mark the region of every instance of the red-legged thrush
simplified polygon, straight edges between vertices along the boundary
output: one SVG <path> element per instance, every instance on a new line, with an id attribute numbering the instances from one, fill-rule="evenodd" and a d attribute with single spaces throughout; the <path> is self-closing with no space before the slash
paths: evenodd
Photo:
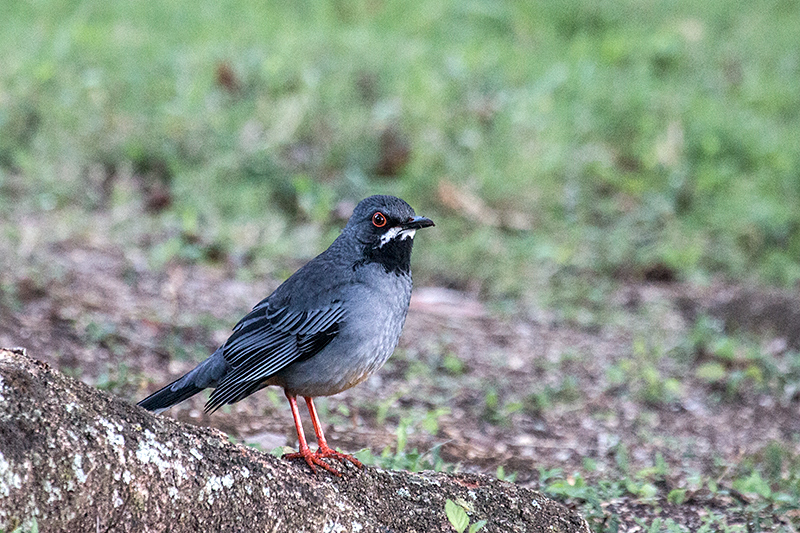
<path id="1" fill-rule="evenodd" d="M 395 349 L 407 315 L 412 287 L 410 260 L 415 230 L 435 225 L 430 219 L 418 216 L 406 202 L 393 196 L 370 196 L 358 204 L 344 229 L 330 247 L 298 270 L 240 321 L 227 341 L 208 358 L 187 374 L 141 401 L 138 405 L 158 413 L 209 387 L 215 387 L 204 409 L 211 413 L 223 405 L 236 402 L 270 384 L 282 387 L 290 404 L 299 440 L 299 452 L 284 457 L 304 459 L 313 471 L 320 466 L 340 476 L 323 458 L 346 460 L 360 467 L 360 462 L 352 456 L 334 451 L 327 445 L 312 397 L 333 395 L 360 383 L 381 367 Z M 316 453 L 310 450 L 303 431 L 296 399 L 297 395 L 304 396 L 319 444 Z"/>

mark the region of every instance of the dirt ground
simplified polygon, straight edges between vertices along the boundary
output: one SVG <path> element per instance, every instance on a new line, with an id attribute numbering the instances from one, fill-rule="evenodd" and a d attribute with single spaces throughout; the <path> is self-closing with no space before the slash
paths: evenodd
<path id="1" fill-rule="evenodd" d="M 605 325 L 578 326 L 554 319 L 545 312 L 502 316 L 469 295 L 434 287 L 417 287 L 400 346 L 388 364 L 368 382 L 318 404 L 332 445 L 351 452 L 366 448 L 378 457 L 385 448 L 427 451 L 464 471 L 516 473 L 516 482 L 539 489 L 547 473 L 560 468 L 568 483 L 578 475 L 589 483 L 666 464 L 667 475 L 657 479 L 656 503 L 623 493 L 602 503 L 609 519 L 620 520 L 619 530 L 635 531 L 658 517 L 669 518 L 694 531 L 709 513 L 727 513 L 728 524 L 746 524 L 750 518 L 731 512 L 749 496 L 733 491 L 723 497 L 696 485 L 682 505 L 669 504 L 664 497 L 672 488 L 692 487 L 691 473 L 714 478 L 721 486 L 730 480 L 730 466 L 777 440 L 800 454 L 800 393 L 785 401 L 766 394 L 750 393 L 726 402 L 693 376 L 685 376 L 679 400 L 650 404 L 636 399 L 624 382 L 614 382 L 608 370 L 632 357 L 638 340 L 658 338 L 659 346 L 680 347 L 685 341 L 692 317 L 700 310 L 726 309 L 730 317 L 748 317 L 753 299 L 747 298 L 736 307 L 739 289 L 668 284 L 631 283 L 615 294 L 622 318 Z M 240 316 L 278 285 L 278 280 L 237 280 L 232 268 L 171 263 L 165 271 L 154 272 L 140 253 L 107 242 L 66 241 L 29 253 L 27 265 L 2 272 L 5 297 L 0 308 L 0 346 L 24 346 L 30 355 L 90 384 L 107 389 L 134 402 L 187 371 L 222 342 Z M 247 443 L 269 450 L 279 446 L 297 446 L 289 409 L 280 391 L 263 391 L 209 416 L 203 412 L 204 394 L 173 408 L 167 415 L 193 424 L 214 426 Z M 776 358 L 796 339 L 788 335 L 774 337 Z"/>

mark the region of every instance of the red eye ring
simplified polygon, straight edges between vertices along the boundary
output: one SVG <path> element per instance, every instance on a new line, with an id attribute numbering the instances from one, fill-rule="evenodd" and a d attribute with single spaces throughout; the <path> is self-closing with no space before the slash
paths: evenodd
<path id="1" fill-rule="evenodd" d="M 376 212 L 373 216 L 372 218 L 372 222 L 374 226 L 380 228 L 384 227 L 387 223 L 387 220 L 385 216 L 380 212 Z"/>

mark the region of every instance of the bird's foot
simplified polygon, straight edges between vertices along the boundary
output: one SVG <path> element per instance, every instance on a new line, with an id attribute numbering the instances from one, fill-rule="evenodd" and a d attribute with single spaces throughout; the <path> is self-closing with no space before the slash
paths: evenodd
<path id="1" fill-rule="evenodd" d="M 319 448 L 316 452 L 312 452 L 309 447 L 301 448 L 299 452 L 286 454 L 282 455 L 284 459 L 304 459 L 314 473 L 318 473 L 316 466 L 320 466 L 335 475 L 341 477 L 342 474 L 322 459 L 329 458 L 333 458 L 342 461 L 348 461 L 359 468 L 363 468 L 363 464 L 353 456 L 336 451 L 326 445 Z"/>
<path id="2" fill-rule="evenodd" d="M 328 457 L 336 459 L 343 462 L 347 461 L 359 468 L 363 468 L 363 464 L 357 459 L 352 455 L 339 452 L 333 449 L 326 445 L 321 445 L 318 449 L 316 453 L 319 456 L 324 457 Z"/>

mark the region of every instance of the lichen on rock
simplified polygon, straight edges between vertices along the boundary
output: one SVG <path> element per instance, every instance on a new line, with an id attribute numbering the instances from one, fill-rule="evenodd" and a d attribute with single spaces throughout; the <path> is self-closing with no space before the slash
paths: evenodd
<path id="1" fill-rule="evenodd" d="M 41 531 L 304 531 L 308 532 L 339 531 L 452 531 L 444 512 L 446 499 L 469 502 L 472 518 L 488 520 L 484 531 L 542 531 L 583 532 L 589 529 L 582 517 L 534 491 L 484 476 L 427 472 L 421 474 L 344 466 L 343 478 L 312 474 L 304 465 L 287 462 L 265 453 L 231 442 L 217 430 L 186 425 L 154 414 L 67 377 L 17 350 L 0 350 L 0 531 L 30 526 L 35 521 Z"/>

